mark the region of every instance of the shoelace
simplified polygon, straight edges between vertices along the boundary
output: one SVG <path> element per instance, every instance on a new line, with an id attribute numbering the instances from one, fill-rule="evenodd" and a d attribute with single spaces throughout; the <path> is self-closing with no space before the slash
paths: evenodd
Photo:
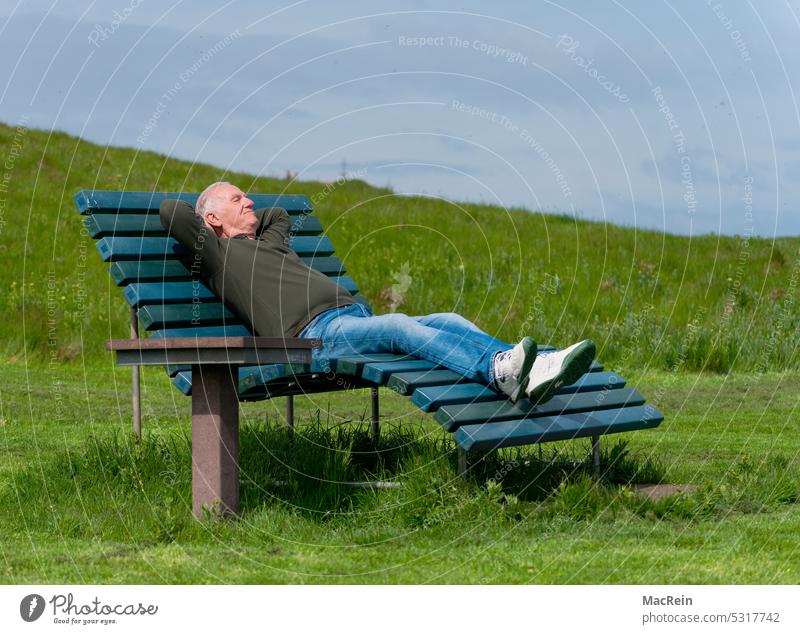
<path id="1" fill-rule="evenodd" d="M 495 381 L 506 381 L 507 369 L 511 365 L 507 363 L 510 359 L 512 352 L 511 350 L 499 352 L 495 360 L 495 369 L 500 371 L 501 376 L 495 376 Z"/>

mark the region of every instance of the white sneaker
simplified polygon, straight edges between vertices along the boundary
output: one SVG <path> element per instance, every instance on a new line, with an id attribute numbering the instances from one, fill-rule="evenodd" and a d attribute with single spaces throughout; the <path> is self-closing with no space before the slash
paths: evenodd
<path id="1" fill-rule="evenodd" d="M 528 398 L 533 405 L 541 404 L 551 399 L 558 389 L 564 386 L 573 384 L 584 374 L 589 370 L 596 353 L 594 341 L 587 339 L 572 345 L 566 349 L 539 353 L 536 358 L 530 373 L 526 391 Z"/>
<path id="2" fill-rule="evenodd" d="M 515 403 L 525 391 L 528 383 L 530 372 L 536 358 L 537 348 L 536 342 L 530 337 L 524 337 L 515 347 L 510 350 L 499 353 L 495 356 L 493 369 L 494 385 L 507 396 Z"/>

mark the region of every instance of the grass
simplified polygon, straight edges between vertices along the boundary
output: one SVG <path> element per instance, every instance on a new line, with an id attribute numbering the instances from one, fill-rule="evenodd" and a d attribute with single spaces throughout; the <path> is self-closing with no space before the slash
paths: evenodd
<path id="1" fill-rule="evenodd" d="M 654 370 L 641 376 L 638 388 L 648 394 L 671 379 L 671 388 L 656 405 L 672 413 L 659 429 L 605 438 L 601 480 L 589 477 L 586 440 L 504 451 L 480 464 L 466 483 L 456 476 L 451 442 L 430 419 L 388 390 L 383 400 L 384 428 L 377 453 L 367 437 L 367 393 L 336 393 L 297 399 L 298 430 L 292 440 L 282 426 L 281 400 L 242 405 L 242 520 L 218 524 L 193 521 L 190 514 L 189 400 L 176 393 L 163 374 L 150 368 L 144 373 L 145 435 L 139 443 L 129 434 L 129 372 L 119 369 L 86 367 L 80 379 L 62 383 L 66 370 L 34 369 L 5 364 L 0 395 L 0 432 L 5 458 L 0 466 L 0 576 L 6 583 L 454 583 L 519 582 L 548 583 L 796 583 L 800 577 L 800 555 L 795 538 L 800 524 L 800 466 L 797 462 L 800 438 L 792 421 L 800 385 L 798 373 L 731 378 L 722 392 L 716 375 L 668 375 Z M 700 490 L 652 502 L 634 493 L 636 482 L 694 483 Z M 376 491 L 343 487 L 340 482 L 367 478 L 402 481 L 403 488 Z M 725 401 L 738 395 L 738 412 Z"/>
<path id="2" fill-rule="evenodd" d="M 397 296 L 389 292 L 405 270 L 411 280 L 397 309 L 413 315 L 452 310 L 461 313 L 492 334 L 512 342 L 529 333 L 539 341 L 561 345 L 589 336 L 597 341 L 599 357 L 618 370 L 656 367 L 667 370 L 772 371 L 800 368 L 795 348 L 784 344 L 800 327 L 800 303 L 796 298 L 800 261 L 800 238 L 762 239 L 705 235 L 689 238 L 520 209 L 405 196 L 355 180 L 333 185 L 223 172 L 218 168 L 125 148 L 103 147 L 60 133 L 14 129 L 0 124 L 0 154 L 11 160 L 9 190 L 4 196 L 0 251 L 20 255 L 9 260 L 0 285 L 0 355 L 8 359 L 25 359 L 30 363 L 103 363 L 105 338 L 127 336 L 127 305 L 107 274 L 91 239 L 83 234 L 71 195 L 84 188 L 160 191 L 199 191 L 208 183 L 226 177 L 252 192 L 307 193 L 350 274 L 379 313 Z"/>

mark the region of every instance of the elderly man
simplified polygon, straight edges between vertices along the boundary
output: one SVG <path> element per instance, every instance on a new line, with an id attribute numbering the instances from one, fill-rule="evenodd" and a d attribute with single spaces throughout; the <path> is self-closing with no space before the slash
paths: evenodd
<path id="1" fill-rule="evenodd" d="M 286 210 L 274 208 L 254 210 L 254 203 L 237 187 L 224 181 L 210 185 L 199 197 L 195 208 L 176 200 L 163 201 L 160 210 L 161 223 L 170 234 L 188 248 L 193 257 L 192 268 L 207 285 L 260 336 L 313 337 L 323 340 L 323 349 L 314 353 L 326 368 L 328 358 L 362 353 L 395 352 L 421 357 L 505 394 L 514 402 L 526 396 L 533 404 L 544 403 L 563 385 L 571 384 L 588 371 L 596 351 L 592 340 L 581 341 L 561 351 L 537 354 L 536 342 L 529 336 L 512 346 L 489 335 L 455 312 L 413 317 L 397 313 L 376 316 L 346 290 L 325 275 L 306 266 L 289 246 L 290 223 Z"/>

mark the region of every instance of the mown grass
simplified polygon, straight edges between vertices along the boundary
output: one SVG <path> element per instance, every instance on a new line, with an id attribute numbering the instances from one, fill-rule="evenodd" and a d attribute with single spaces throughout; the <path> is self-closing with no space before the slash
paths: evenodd
<path id="1" fill-rule="evenodd" d="M 297 399 L 298 429 L 292 437 L 283 428 L 281 400 L 242 405 L 242 517 L 237 523 L 194 522 L 190 510 L 189 400 L 177 394 L 161 372 L 145 372 L 145 435 L 140 443 L 130 435 L 127 371 L 88 367 L 80 380 L 62 384 L 63 370 L 30 371 L 18 365 L 4 366 L 0 391 L 0 432 L 4 458 L 0 467 L 0 578 L 10 583 L 196 583 L 345 582 L 796 583 L 800 575 L 800 553 L 795 539 L 800 522 L 800 439 L 794 419 L 800 375 L 769 374 L 756 380 L 732 377 L 726 399 L 738 398 L 740 407 L 708 407 L 718 399 L 719 379 L 712 375 L 679 375 L 659 405 L 673 413 L 659 429 L 605 438 L 601 479 L 591 477 L 586 440 L 507 450 L 479 462 L 466 482 L 456 476 L 452 443 L 431 419 L 388 390 L 383 400 L 384 423 L 379 447 L 373 447 L 366 431 L 367 393 L 338 393 Z M 637 482 L 696 484 L 698 491 L 650 501 L 635 492 Z M 364 479 L 400 481 L 403 488 L 374 491 L 343 486 L 342 482 Z M 641 375 L 638 387 L 646 393 L 668 379 L 662 372 Z M 740 398 L 746 380 L 753 398 Z M 59 385 L 57 399 L 41 398 Z"/>
<path id="2" fill-rule="evenodd" d="M 102 147 L 61 133 L 21 132 L 0 124 L 0 156 L 13 158 L 0 238 L 6 271 L 0 282 L 0 355 L 40 363 L 98 363 L 104 360 L 103 339 L 127 336 L 127 307 L 118 289 L 113 287 L 91 239 L 84 235 L 71 196 L 81 188 L 198 191 L 210 182 L 226 178 L 253 192 L 307 193 L 349 271 L 378 312 L 387 309 L 398 274 L 407 269 L 411 281 L 397 310 L 417 314 L 452 310 L 464 314 L 487 331 L 512 342 L 529 333 L 539 341 L 562 345 L 589 336 L 599 344 L 599 357 L 616 369 L 660 368 L 669 370 L 772 371 L 800 367 L 796 347 L 787 344 L 800 325 L 797 281 L 800 270 L 800 240 L 704 236 L 688 238 L 524 210 L 404 196 L 354 180 L 337 185 L 259 178 L 125 148 Z"/>

